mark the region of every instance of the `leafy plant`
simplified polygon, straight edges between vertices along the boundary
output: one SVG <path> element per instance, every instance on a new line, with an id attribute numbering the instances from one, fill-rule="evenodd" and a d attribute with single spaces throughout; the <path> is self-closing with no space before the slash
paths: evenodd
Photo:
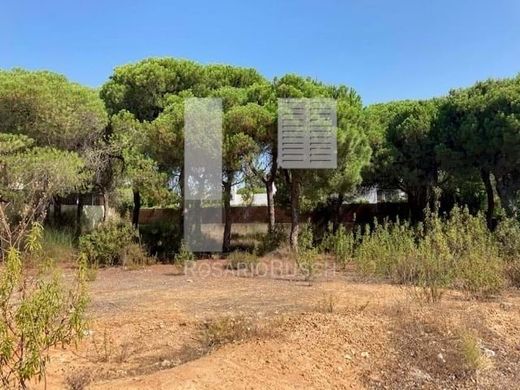
<path id="1" fill-rule="evenodd" d="M 125 248 L 134 242 L 137 237 L 137 232 L 129 225 L 124 223 L 110 221 L 101 225 L 97 229 L 90 233 L 80 237 L 79 247 L 81 252 L 85 255 L 89 264 L 103 265 L 107 266 L 118 265 L 122 265 L 125 258 L 124 253 Z"/>
<path id="2" fill-rule="evenodd" d="M 497 242 L 492 233 L 487 229 L 483 215 L 472 216 L 467 210 L 455 207 L 449 215 L 444 218 L 427 210 L 425 224 L 414 227 L 398 221 L 393 223 L 386 222 L 380 226 L 377 222 L 372 230 L 367 229 L 355 251 L 357 263 L 363 272 L 373 275 L 379 275 L 391 278 L 396 283 L 410 284 L 420 287 L 425 298 L 431 302 L 441 299 L 442 290 L 449 287 L 457 288 L 477 296 L 484 296 L 496 293 L 503 287 L 505 261 L 501 258 Z"/>
<path id="3" fill-rule="evenodd" d="M 310 224 L 301 224 L 300 229 L 298 237 L 298 251 L 305 251 L 309 250 L 313 248 L 313 241 L 314 237 L 312 227 Z"/>
<path id="4" fill-rule="evenodd" d="M 263 255 L 267 253 L 271 252 L 279 248 L 283 243 L 287 241 L 287 233 L 282 225 L 275 225 L 271 231 L 263 235 L 257 248 L 256 247 L 256 251 L 259 255 Z"/>
<path id="5" fill-rule="evenodd" d="M 354 234 L 346 229 L 344 225 L 340 225 L 335 233 L 332 229 L 332 224 L 330 224 L 322 240 L 321 246 L 321 250 L 333 254 L 337 263 L 343 267 L 354 258 L 355 243 L 356 245 Z"/>
<path id="6" fill-rule="evenodd" d="M 297 267 L 299 271 L 307 282 L 311 283 L 315 276 L 318 266 L 317 262 L 318 252 L 316 249 L 308 249 L 306 250 L 299 250 L 296 256 L 296 261 Z"/>
<path id="7" fill-rule="evenodd" d="M 252 253 L 247 252 L 233 251 L 228 257 L 228 263 L 227 268 L 234 270 L 246 269 L 253 274 L 255 273 L 259 260 L 257 255 Z"/>
<path id="8" fill-rule="evenodd" d="M 190 251 L 186 245 L 184 241 L 182 241 L 181 244 L 179 251 L 175 256 L 174 262 L 178 267 L 182 268 L 185 273 L 185 271 L 187 266 L 189 266 L 195 259 L 194 253 Z"/>
<path id="9" fill-rule="evenodd" d="M 81 261 L 73 286 L 69 288 L 64 287 L 60 277 L 49 261 L 42 261 L 35 277 L 31 276 L 24 262 L 26 256 L 42 256 L 41 240 L 43 228 L 39 224 L 34 224 L 28 233 L 23 251 L 11 247 L 7 251 L 5 263 L 0 275 L 0 381 L 5 388 L 15 387 L 25 389 L 29 380 L 35 378 L 40 381 L 45 375 L 46 365 L 49 360 L 49 349 L 55 346 L 71 344 L 82 337 L 85 327 L 85 312 L 87 301 L 84 279 L 85 264 Z"/>

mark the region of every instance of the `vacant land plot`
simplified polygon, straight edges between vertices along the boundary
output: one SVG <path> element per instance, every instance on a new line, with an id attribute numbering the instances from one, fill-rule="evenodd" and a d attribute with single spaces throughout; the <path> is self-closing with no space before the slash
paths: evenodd
<path id="1" fill-rule="evenodd" d="M 90 326 L 86 336 L 77 348 L 53 351 L 47 377 L 47 388 L 138 389 L 261 388 L 517 388 L 520 378 L 520 293 L 511 289 L 498 297 L 484 301 L 470 300 L 458 293 L 448 291 L 438 304 L 424 304 L 412 289 L 361 279 L 354 270 L 336 271 L 329 269 L 310 285 L 291 274 L 292 265 L 277 258 L 262 259 L 265 268 L 278 267 L 275 271 L 256 276 L 244 271 L 229 271 L 224 260 L 203 260 L 185 274 L 168 265 L 157 265 L 135 270 L 112 268 L 98 271 L 96 280 L 90 283 Z"/>

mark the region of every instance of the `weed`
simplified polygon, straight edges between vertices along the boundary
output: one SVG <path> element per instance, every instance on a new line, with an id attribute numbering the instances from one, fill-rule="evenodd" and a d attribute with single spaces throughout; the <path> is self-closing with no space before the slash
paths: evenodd
<path id="1" fill-rule="evenodd" d="M 255 336 L 259 333 L 259 329 L 250 319 L 243 317 L 222 317 L 206 323 L 203 332 L 203 345 L 209 349 L 213 349 L 229 343 L 239 342 Z"/>
<path id="2" fill-rule="evenodd" d="M 316 249 L 308 249 L 306 250 L 300 249 L 296 255 L 296 263 L 299 271 L 307 282 L 311 283 L 315 276 L 318 267 L 317 260 L 318 253 Z"/>
<path id="3" fill-rule="evenodd" d="M 66 387 L 69 390 L 82 390 L 86 389 L 89 384 L 90 384 L 92 379 L 89 371 L 85 369 L 76 370 L 68 374 L 65 379 Z"/>
<path id="4" fill-rule="evenodd" d="M 461 350 L 460 350 L 464 365 L 471 370 L 476 370 L 482 367 L 485 360 L 480 347 L 478 338 L 471 332 L 465 330 L 461 332 L 460 336 Z"/>
<path id="5" fill-rule="evenodd" d="M 236 251 L 231 253 L 228 257 L 228 261 L 227 268 L 233 270 L 238 270 L 245 269 L 249 271 L 253 275 L 255 275 L 257 266 L 259 262 L 258 255 L 247 252 Z"/>
<path id="6" fill-rule="evenodd" d="M 334 313 L 335 311 L 336 306 L 337 298 L 334 294 L 330 293 L 323 295 L 317 306 L 317 311 L 324 313 Z"/>

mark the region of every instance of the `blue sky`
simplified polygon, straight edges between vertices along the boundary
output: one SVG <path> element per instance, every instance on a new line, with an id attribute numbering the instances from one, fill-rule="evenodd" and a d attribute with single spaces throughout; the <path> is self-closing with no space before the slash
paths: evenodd
<path id="1" fill-rule="evenodd" d="M 151 56 L 171 56 L 191 59 L 204 63 L 224 63 L 254 67 L 269 78 L 291 72 L 310 76 L 329 83 L 342 83 L 357 89 L 366 104 L 406 98 L 424 98 L 445 94 L 450 88 L 468 86 L 482 78 L 512 76 L 520 72 L 520 4 L 519 0 L 383 1 L 362 0 L 354 1 L 228 1 L 144 1 L 4 0 L 0 5 L 0 68 L 22 67 L 33 69 L 49 69 L 66 75 L 72 80 L 92 86 L 100 86 L 109 76 L 115 66 Z"/>

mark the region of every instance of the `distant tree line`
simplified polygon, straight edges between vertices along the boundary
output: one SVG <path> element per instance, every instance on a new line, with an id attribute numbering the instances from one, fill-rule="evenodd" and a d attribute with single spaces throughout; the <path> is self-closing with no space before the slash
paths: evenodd
<path id="1" fill-rule="evenodd" d="M 253 186 L 264 185 L 268 201 L 269 232 L 276 228 L 275 204 L 288 207 L 291 212 L 290 245 L 297 247 L 301 210 L 327 204 L 339 211 L 341 204 L 361 186 L 399 189 L 406 193 L 413 221 L 421 221 L 426 208 L 439 202 L 445 210 L 456 204 L 467 205 L 472 212 L 484 211 L 491 229 L 500 213 L 517 218 L 520 183 L 520 77 L 479 82 L 470 88 L 454 90 L 444 97 L 418 101 L 410 100 L 363 106 L 361 98 L 353 89 L 343 85 L 330 85 L 292 73 L 269 81 L 254 69 L 222 65 L 202 65 L 192 61 L 170 58 L 151 58 L 117 68 L 100 90 L 94 90 L 68 81 L 65 77 L 49 72 L 32 72 L 20 69 L 0 71 L 0 202 L 13 208 L 12 213 L 19 218 L 27 207 L 48 207 L 52 202 L 58 211 L 60 200 L 65 195 L 95 192 L 101 195 L 105 208 L 130 205 L 133 225 L 138 225 L 140 206 L 182 207 L 184 174 L 184 100 L 189 97 L 219 97 L 223 103 L 223 167 L 222 180 L 224 219 L 223 247 L 230 249 L 231 233 L 230 203 L 232 186 L 240 182 Z M 336 169 L 311 170 L 281 169 L 277 166 L 277 98 L 323 97 L 335 99 L 337 103 L 338 164 Z M 78 230 L 82 206 L 78 196 Z M 39 198 L 38 193 L 50 194 L 48 199 Z"/>

